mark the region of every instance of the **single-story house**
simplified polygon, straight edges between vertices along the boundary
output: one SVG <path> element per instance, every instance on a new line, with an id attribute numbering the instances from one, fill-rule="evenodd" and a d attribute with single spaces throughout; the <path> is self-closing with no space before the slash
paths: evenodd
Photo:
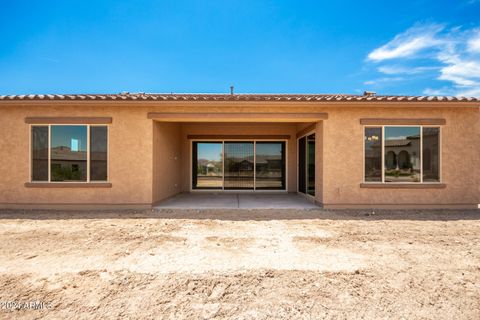
<path id="1" fill-rule="evenodd" d="M 298 193 L 326 208 L 477 208 L 480 201 L 480 98 L 410 96 L 348 95 L 233 94 L 163 94 L 124 93 L 120 94 L 24 95 L 0 96 L 0 208 L 149 208 L 179 193 L 211 192 Z"/>

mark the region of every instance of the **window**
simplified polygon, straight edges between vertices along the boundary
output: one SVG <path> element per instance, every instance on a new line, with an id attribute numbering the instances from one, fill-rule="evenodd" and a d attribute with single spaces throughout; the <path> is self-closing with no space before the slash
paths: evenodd
<path id="1" fill-rule="evenodd" d="M 32 142 L 31 147 L 32 152 L 31 181 L 36 182 L 76 182 L 107 181 L 107 147 L 108 131 L 107 126 L 79 125 L 40 125 L 31 127 Z"/>
<path id="2" fill-rule="evenodd" d="M 365 182 L 382 182 L 382 128 L 365 128 L 365 153 L 364 157 L 365 173 Z"/>
<path id="3" fill-rule="evenodd" d="M 379 126 L 377 127 L 365 127 L 364 142 L 364 182 L 402 183 L 440 182 L 440 127 L 410 126 Z"/>

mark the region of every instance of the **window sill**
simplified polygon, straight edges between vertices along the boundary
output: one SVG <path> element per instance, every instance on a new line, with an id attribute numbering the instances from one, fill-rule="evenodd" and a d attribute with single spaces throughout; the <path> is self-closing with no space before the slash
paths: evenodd
<path id="1" fill-rule="evenodd" d="M 359 188 L 364 188 L 387 189 L 442 189 L 446 188 L 446 184 L 442 183 L 361 183 Z"/>
<path id="2" fill-rule="evenodd" d="M 26 184 L 25 182 L 25 187 L 30 188 L 111 188 L 113 184 L 106 182 L 88 182 L 90 183 L 84 182 L 27 182 Z"/>

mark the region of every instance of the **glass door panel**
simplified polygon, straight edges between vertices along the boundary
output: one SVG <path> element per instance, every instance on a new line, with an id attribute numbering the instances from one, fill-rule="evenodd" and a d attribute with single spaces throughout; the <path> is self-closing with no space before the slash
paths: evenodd
<path id="1" fill-rule="evenodd" d="M 305 193 L 306 193 L 306 137 L 303 137 L 298 140 L 298 192 Z"/>
<path id="2" fill-rule="evenodd" d="M 254 189 L 254 142 L 224 142 L 224 164 L 225 168 L 224 185 L 224 189 Z"/>
<path id="3" fill-rule="evenodd" d="M 307 194 L 314 196 L 315 196 L 315 134 L 314 134 L 307 136 Z"/>
<path id="4" fill-rule="evenodd" d="M 255 150 L 256 154 L 255 160 L 256 162 L 255 167 L 256 171 L 255 176 L 255 189 L 272 190 L 285 190 L 285 142 L 256 142 Z"/>
<path id="5" fill-rule="evenodd" d="M 193 189 L 222 189 L 223 183 L 223 170 L 222 147 L 222 142 L 194 142 L 192 153 L 193 157 L 192 166 L 192 182 Z"/>

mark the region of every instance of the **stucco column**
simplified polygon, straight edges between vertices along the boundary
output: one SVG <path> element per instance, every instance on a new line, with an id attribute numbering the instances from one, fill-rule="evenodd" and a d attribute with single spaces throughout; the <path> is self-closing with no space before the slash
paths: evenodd
<path id="1" fill-rule="evenodd" d="M 320 121 L 316 123 L 315 134 L 315 201 L 319 204 L 323 203 L 323 131 L 324 121 Z"/>

